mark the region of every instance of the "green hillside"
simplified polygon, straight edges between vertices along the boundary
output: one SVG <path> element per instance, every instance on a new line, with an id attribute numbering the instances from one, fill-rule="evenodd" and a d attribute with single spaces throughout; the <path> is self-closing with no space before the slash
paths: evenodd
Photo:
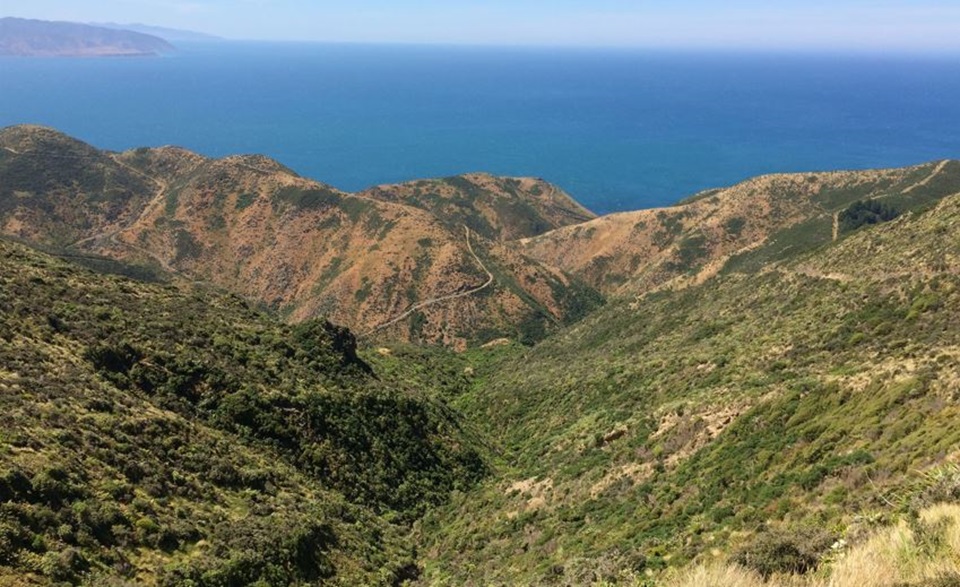
<path id="1" fill-rule="evenodd" d="M 0 583 L 48 583 L 197 585 L 360 584 L 394 584 L 417 573 L 411 544 L 404 538 L 404 525 L 456 489 L 466 489 L 487 471 L 479 455 L 464 439 L 459 419 L 420 390 L 402 389 L 374 373 L 356 355 L 352 334 L 320 320 L 287 327 L 234 296 L 141 283 L 87 271 L 8 241 L 0 243 Z"/>
<path id="2" fill-rule="evenodd" d="M 891 222 L 854 231 L 839 241 L 749 273 L 731 271 L 700 286 L 613 303 L 534 348 L 477 353 L 465 360 L 477 378 L 454 403 L 474 422 L 482 423 L 499 452 L 498 475 L 432 515 L 420 526 L 428 559 L 429 584 L 584 584 L 626 576 L 645 577 L 664 568 L 724 556 L 778 528 L 798 537 L 820 531 L 819 549 L 870 521 L 890 520 L 918 473 L 960 455 L 960 329 L 960 194 L 921 214 L 906 214 Z"/>

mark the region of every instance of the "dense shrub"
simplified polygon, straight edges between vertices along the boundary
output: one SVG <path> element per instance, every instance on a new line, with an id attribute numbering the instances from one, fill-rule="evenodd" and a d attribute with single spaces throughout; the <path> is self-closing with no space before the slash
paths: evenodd
<path id="1" fill-rule="evenodd" d="M 866 225 L 875 224 L 889 221 L 899 216 L 900 212 L 891 206 L 879 200 L 862 200 L 853 203 L 839 214 L 840 231 L 849 232 Z"/>
<path id="2" fill-rule="evenodd" d="M 387 583 L 419 575 L 402 528 L 387 521 L 408 523 L 456 489 L 464 490 L 486 473 L 486 465 L 461 430 L 457 415 L 422 389 L 398 387 L 391 378 L 378 377 L 357 355 L 356 340 L 349 331 L 318 319 L 292 327 L 258 311 L 239 298 L 210 291 L 138 283 L 73 268 L 63 262 L 0 239 L 0 469 L 0 566 L 55 582 L 101 584 L 133 578 L 142 568 L 130 558 L 148 557 L 160 582 L 172 585 L 316 584 L 334 576 L 344 584 Z"/>
<path id="3" fill-rule="evenodd" d="M 755 537 L 753 541 L 738 550 L 733 557 L 734 562 L 742 566 L 756 571 L 766 579 L 776 574 L 803 574 L 813 570 L 817 567 L 823 554 L 827 552 L 834 539 L 825 531 L 813 529 L 799 529 L 794 531 L 784 530 L 775 530 L 763 532 Z"/>
<path id="4" fill-rule="evenodd" d="M 297 208 L 304 209 L 323 209 L 339 205 L 343 201 L 341 196 L 334 190 L 327 188 L 306 188 L 294 186 L 290 186 L 279 189 L 273 197 L 274 203 L 284 202 L 292 205 Z"/>

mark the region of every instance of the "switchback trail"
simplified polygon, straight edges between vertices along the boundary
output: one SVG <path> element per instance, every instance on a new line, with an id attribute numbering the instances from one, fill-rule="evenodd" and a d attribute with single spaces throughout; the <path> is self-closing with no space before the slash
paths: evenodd
<path id="1" fill-rule="evenodd" d="M 170 273 L 176 273 L 176 270 L 163 260 L 145 248 L 119 240 L 118 235 L 129 227 L 121 227 L 110 232 L 91 236 L 71 243 L 67 248 L 77 248 L 88 242 L 107 238 L 111 243 L 137 251 L 158 262 L 163 269 Z M 116 154 L 110 154 L 110 158 L 118 165 L 137 175 L 142 177 L 155 184 L 158 190 L 153 200 L 141 213 L 137 220 L 141 219 L 154 207 L 163 201 L 168 187 L 166 183 L 139 170 L 120 160 Z M 50 155 L 44 157 L 53 157 L 76 160 L 88 159 L 89 157 L 69 155 L 62 156 Z M 4 150 L 19 156 L 29 156 L 34 154 L 21 152 L 3 145 Z"/>
<path id="2" fill-rule="evenodd" d="M 71 248 L 77 248 L 88 242 L 100 239 L 107 239 L 113 244 L 131 249 L 147 256 L 155 261 L 168 273 L 176 273 L 175 269 L 164 260 L 147 249 L 131 243 L 125 242 L 119 239 L 119 235 L 130 226 L 118 228 L 108 233 L 95 235 L 75 242 L 70 245 Z M 156 185 L 158 190 L 152 200 L 144 209 L 131 226 L 143 218 L 154 208 L 164 201 L 168 187 L 166 183 L 122 161 L 114 155 L 110 155 L 116 164 Z"/>
<path id="3" fill-rule="evenodd" d="M 416 303 L 409 307 L 406 311 L 390 320 L 381 324 L 366 332 L 361 336 L 368 336 L 376 332 L 389 327 L 401 321 L 409 316 L 414 312 L 428 306 L 475 294 L 487 288 L 493 284 L 495 280 L 494 276 L 487 268 L 482 261 L 473 250 L 470 237 L 470 231 L 468 227 L 464 226 L 466 242 L 468 250 L 473 257 L 480 268 L 487 274 L 488 278 L 484 284 L 466 291 L 433 298 Z"/>

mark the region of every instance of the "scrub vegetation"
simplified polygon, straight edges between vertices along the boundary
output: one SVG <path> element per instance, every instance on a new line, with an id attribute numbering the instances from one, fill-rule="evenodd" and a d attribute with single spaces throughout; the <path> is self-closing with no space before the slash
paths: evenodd
<path id="1" fill-rule="evenodd" d="M 674 208 L 597 219 L 544 182 L 474 174 L 345 194 L 302 178 L 261 157 L 210 160 L 173 149 L 106 154 L 46 130 L 24 128 L 1 132 L 0 175 L 0 210 L 6 237 L 0 239 L 0 585 L 567 585 L 803 587 L 945 587 L 960 585 L 960 208 L 960 164 L 945 161 L 901 170 L 768 177 L 705 193 Z M 376 302 L 379 319 L 403 318 L 360 339 L 321 310 L 365 309 Z M 46 144 L 86 162 L 47 171 L 35 155 Z M 232 290 L 249 272 L 258 290 Z M 606 268 L 618 287 L 601 288 Z M 513 250 L 520 242 L 539 262 Z M 298 290 L 315 305 L 298 306 Z"/>

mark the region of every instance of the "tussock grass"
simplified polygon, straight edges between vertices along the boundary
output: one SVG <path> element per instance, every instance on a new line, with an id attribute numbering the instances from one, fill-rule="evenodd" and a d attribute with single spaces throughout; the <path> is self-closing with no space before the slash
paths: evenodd
<path id="1" fill-rule="evenodd" d="M 960 584 L 960 504 L 937 504 L 924 510 L 914 517 L 878 530 L 862 542 L 843 552 L 839 552 L 833 561 L 825 564 L 816 572 L 807 576 L 777 575 L 764 580 L 758 573 L 739 566 L 726 563 L 701 564 L 666 575 L 658 585 L 665 587 L 945 587 Z"/>

